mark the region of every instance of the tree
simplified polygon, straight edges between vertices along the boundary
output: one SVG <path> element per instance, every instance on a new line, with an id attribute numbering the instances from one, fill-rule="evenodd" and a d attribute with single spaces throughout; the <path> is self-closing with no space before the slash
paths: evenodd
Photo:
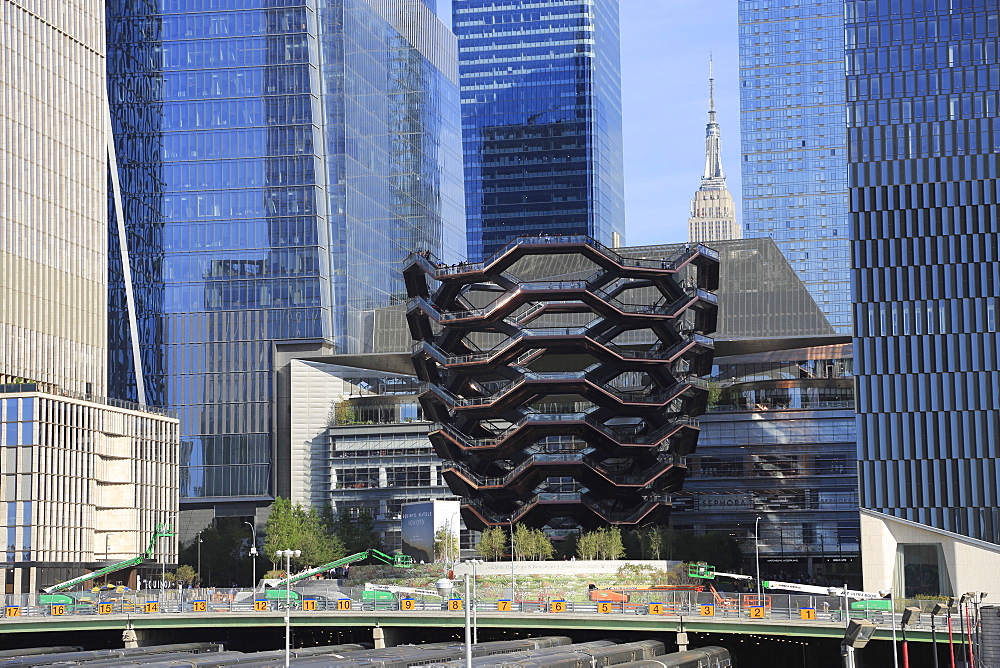
<path id="1" fill-rule="evenodd" d="M 484 560 L 500 560 L 502 557 L 507 544 L 507 532 L 501 527 L 497 526 L 488 528 L 481 533 L 480 540 L 477 548 L 477 552 Z"/>
<path id="2" fill-rule="evenodd" d="M 582 534 L 579 539 L 578 546 L 578 556 L 582 559 L 592 559 L 615 560 L 620 559 L 624 556 L 625 551 L 620 528 L 616 526 L 606 527 Z"/>
<path id="3" fill-rule="evenodd" d="M 333 521 L 333 530 L 341 541 L 347 554 L 352 554 L 372 549 L 384 550 L 380 535 L 374 528 L 374 518 L 370 510 L 364 508 L 356 509 L 355 513 L 345 508 L 338 513 Z M 332 510 L 327 510 L 323 516 L 328 523 L 332 515 Z"/>
<path id="4" fill-rule="evenodd" d="M 457 561 L 459 550 L 459 546 L 458 535 L 451 529 L 450 525 L 446 525 L 437 530 L 434 537 L 434 552 L 435 560 L 449 563 Z"/>
<path id="5" fill-rule="evenodd" d="M 172 583 L 178 583 L 182 585 L 194 583 L 197 580 L 198 576 L 194 568 L 189 565 L 181 565 L 172 573 L 167 573 L 167 580 Z"/>
<path id="6" fill-rule="evenodd" d="M 273 570 L 284 566 L 276 556 L 276 551 L 288 549 L 301 550 L 301 555 L 291 560 L 292 567 L 296 569 L 308 568 L 327 563 L 344 555 L 345 551 L 343 544 L 338 537 L 327 530 L 319 512 L 314 508 L 307 509 L 300 504 L 293 505 L 290 500 L 278 497 L 272 506 L 271 513 L 265 526 L 264 555 L 271 560 Z"/>
<path id="7" fill-rule="evenodd" d="M 540 529 L 531 529 L 530 551 L 530 557 L 536 560 L 546 560 L 551 559 L 555 551 L 551 541 L 547 535 Z"/>

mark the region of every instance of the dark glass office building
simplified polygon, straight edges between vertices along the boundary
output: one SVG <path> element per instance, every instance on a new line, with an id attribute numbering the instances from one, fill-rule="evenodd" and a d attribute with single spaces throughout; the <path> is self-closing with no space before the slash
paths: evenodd
<path id="1" fill-rule="evenodd" d="M 623 242 L 624 219 L 618 0 L 596 0 L 585 2 L 511 0 L 500 5 L 491 0 L 453 0 L 453 28 L 459 39 L 459 47 L 469 259 L 480 261 L 519 235 L 586 235 L 614 247 Z"/>
<path id="2" fill-rule="evenodd" d="M 1000 364 L 998 360 L 997 295 L 1000 291 L 1000 196 L 996 180 L 1000 170 L 1000 23 L 997 0 L 868 0 L 846 2 L 847 80 L 860 459 L 862 507 L 988 543 L 1000 543 L 1000 462 L 996 447 L 1000 433 Z M 938 561 L 924 558 L 922 568 L 937 571 Z"/>
<path id="3" fill-rule="evenodd" d="M 364 352 L 373 339 L 372 309 L 404 300 L 401 263 L 413 249 L 430 249 L 457 260 L 465 250 L 456 40 L 428 2 L 404 0 L 391 3 L 350 0 L 308 1 L 165 0 L 147 3 L 114 1 L 107 3 L 108 80 L 121 183 L 121 215 L 127 230 L 127 247 L 111 272 L 112 304 L 126 304 L 130 276 L 137 308 L 135 329 L 113 308 L 112 377 L 124 395 L 138 367 L 149 402 L 175 410 L 181 419 L 182 450 L 181 497 L 188 502 L 266 502 L 276 492 L 275 461 L 282 456 L 276 438 L 276 371 L 287 357 L 312 352 Z M 132 366 L 126 339 L 138 336 L 142 364 Z"/>

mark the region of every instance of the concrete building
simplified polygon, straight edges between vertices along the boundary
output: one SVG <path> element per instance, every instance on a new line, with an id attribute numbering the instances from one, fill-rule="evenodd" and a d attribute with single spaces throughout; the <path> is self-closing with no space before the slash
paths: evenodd
<path id="1" fill-rule="evenodd" d="M 700 186 L 691 202 L 691 216 L 688 222 L 688 241 L 706 243 L 715 241 L 742 238 L 742 228 L 737 220 L 734 200 L 728 189 L 721 161 L 721 129 L 716 120 L 716 113 L 714 105 L 714 78 L 711 73 L 710 64 L 710 87 L 709 120 L 706 130 L 706 145 L 705 166 Z"/>
<path id="2" fill-rule="evenodd" d="M 5 531 L 6 550 L 0 564 L 0 583 L 5 593 L 27 593 L 142 554 L 159 523 L 175 524 L 178 510 L 178 423 L 175 418 L 150 412 L 143 407 L 64 392 L 38 384 L 0 385 L 0 531 Z M 160 580 L 163 568 L 173 569 L 177 558 L 177 541 L 162 538 L 153 556 L 155 563 L 109 575 L 109 580 L 135 587 L 137 578 Z"/>

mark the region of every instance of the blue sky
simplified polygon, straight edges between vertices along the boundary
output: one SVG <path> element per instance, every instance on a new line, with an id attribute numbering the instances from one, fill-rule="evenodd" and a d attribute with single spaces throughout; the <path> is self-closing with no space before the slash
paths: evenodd
<path id="1" fill-rule="evenodd" d="M 704 138 L 708 106 L 708 62 L 710 52 L 714 59 L 716 106 L 722 133 L 724 170 L 739 211 L 740 179 L 738 48 L 737 0 L 620 0 L 626 226 L 626 244 L 634 245 L 684 242 L 691 197 L 699 185 L 704 156 Z"/>

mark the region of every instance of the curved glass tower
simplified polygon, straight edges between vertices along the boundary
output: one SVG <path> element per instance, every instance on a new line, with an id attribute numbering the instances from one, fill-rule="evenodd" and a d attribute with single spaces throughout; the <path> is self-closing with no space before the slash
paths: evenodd
<path id="1" fill-rule="evenodd" d="M 253 0 L 130 2 L 112 0 L 108 5 L 109 87 L 119 160 L 124 221 L 135 289 L 143 373 L 149 401 L 178 411 L 183 442 L 181 494 L 186 500 L 267 500 L 274 491 L 276 372 L 288 352 L 364 352 L 372 338 L 370 309 L 398 302 L 405 296 L 400 270 L 404 259 L 415 248 L 430 248 L 448 257 L 460 257 L 463 221 L 456 40 L 427 4 L 414 0 L 388 3 L 364 0 Z M 127 346 L 113 346 L 112 360 L 123 386 L 129 372 Z M 124 340 L 129 325 L 119 317 L 114 331 Z"/>

